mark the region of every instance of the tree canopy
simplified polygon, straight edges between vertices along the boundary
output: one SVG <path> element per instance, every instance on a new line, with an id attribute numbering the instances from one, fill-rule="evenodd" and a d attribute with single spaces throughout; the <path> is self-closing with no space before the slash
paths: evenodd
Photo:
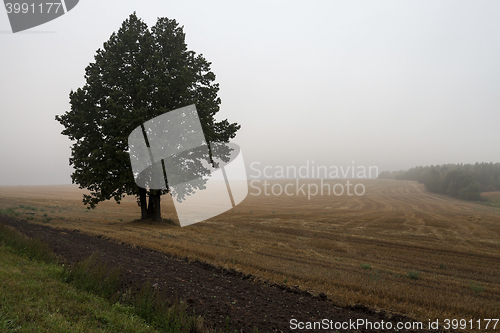
<path id="1" fill-rule="evenodd" d="M 207 60 L 201 55 L 187 49 L 183 29 L 174 19 L 158 18 L 156 24 L 149 29 L 147 25 L 133 13 L 123 23 L 118 32 L 114 32 L 96 53 L 95 60 L 85 68 L 85 85 L 69 93 L 71 110 L 55 117 L 65 128 L 61 133 L 74 141 L 71 148 L 70 164 L 74 167 L 72 182 L 91 191 L 89 195 L 84 195 L 83 202 L 93 209 L 99 202 L 114 198 L 118 203 L 126 195 L 134 195 L 138 196 L 143 218 L 147 217 L 146 194 L 150 197 L 150 205 L 159 209 L 159 196 L 165 192 L 142 189 L 135 184 L 128 153 L 127 138 L 132 130 L 146 121 L 166 112 L 195 103 L 207 143 L 214 142 L 227 142 L 236 135 L 240 125 L 225 120 L 216 121 L 214 117 L 218 111 L 221 101 L 218 96 L 219 86 Z"/>
<path id="2" fill-rule="evenodd" d="M 481 200 L 480 192 L 496 191 L 500 190 L 500 163 L 477 163 L 473 164 L 452 164 L 414 167 L 406 171 L 395 171 L 391 172 L 387 171 L 380 173 L 378 179 L 389 179 L 414 180 L 424 184 L 430 192 L 446 194 L 468 200 Z"/>

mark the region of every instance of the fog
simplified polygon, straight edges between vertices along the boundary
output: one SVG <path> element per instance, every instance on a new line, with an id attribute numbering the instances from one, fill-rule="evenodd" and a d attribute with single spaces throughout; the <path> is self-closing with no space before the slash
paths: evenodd
<path id="1" fill-rule="evenodd" d="M 24 32 L 12 34 L 5 9 L 0 9 L 0 185 L 31 185 L 70 184 L 72 168 L 68 164 L 71 141 L 59 133 L 64 129 L 53 117 L 69 110 L 69 92 L 84 85 L 84 69 L 92 61 L 96 51 L 133 11 L 151 27 L 158 17 L 175 18 L 184 28 L 188 48 L 202 54 L 209 61 L 220 85 L 221 109 L 217 117 L 241 124 L 241 129 L 234 140 L 241 148 L 249 176 L 251 164 L 272 168 L 311 165 L 330 167 L 376 167 L 379 171 L 407 169 L 415 166 L 454 163 L 500 162 L 500 93 L 500 19 L 500 2 L 488 1 L 351 1 L 275 1 L 271 4 L 263 1 L 242 2 L 220 1 L 106 1 L 84 0 L 62 17 Z"/>

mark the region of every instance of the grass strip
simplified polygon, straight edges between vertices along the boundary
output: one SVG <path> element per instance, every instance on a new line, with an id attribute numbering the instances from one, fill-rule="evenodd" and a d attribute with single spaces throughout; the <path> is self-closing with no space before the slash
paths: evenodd
<path id="1" fill-rule="evenodd" d="M 56 256 L 52 252 L 47 245 L 37 238 L 30 238 L 13 229 L 6 226 L 0 223 L 0 244 L 2 244 L 13 248 L 17 254 L 23 255 L 30 259 L 42 262 L 49 263 L 56 262 Z"/>
<path id="2" fill-rule="evenodd" d="M 32 239 L 0 223 L 0 332 L 7 332 L 108 332 L 200 332 L 212 331 L 205 326 L 201 317 L 189 316 L 186 311 L 186 304 L 176 299 L 169 299 L 148 282 L 141 287 L 132 288 L 122 292 L 121 267 L 111 267 L 100 261 L 97 253 L 82 261 L 63 267 L 56 264 L 57 258 L 40 239 Z"/>
<path id="3" fill-rule="evenodd" d="M 62 277 L 64 281 L 70 283 L 83 290 L 101 295 L 113 302 L 119 301 L 133 307 L 139 316 L 155 327 L 163 331 L 170 332 L 207 332 L 209 329 L 204 326 L 202 318 L 188 315 L 186 311 L 186 304 L 181 302 L 177 299 L 172 299 L 161 293 L 159 289 L 152 286 L 150 282 L 147 282 L 141 287 L 130 288 L 124 292 L 121 289 L 121 275 L 122 269 L 119 267 L 110 267 L 103 262 L 99 260 L 99 254 L 95 253 L 84 260 L 64 268 Z"/>
<path id="4" fill-rule="evenodd" d="M 82 291 L 69 284 L 63 282 L 59 279 L 64 269 L 58 265 L 35 261 L 16 254 L 12 248 L 0 245 L 0 332 L 135 332 L 158 332 L 155 328 L 148 325 L 144 319 L 137 315 L 132 307 L 123 305 L 119 303 L 111 304 L 105 299 L 94 294 Z"/>

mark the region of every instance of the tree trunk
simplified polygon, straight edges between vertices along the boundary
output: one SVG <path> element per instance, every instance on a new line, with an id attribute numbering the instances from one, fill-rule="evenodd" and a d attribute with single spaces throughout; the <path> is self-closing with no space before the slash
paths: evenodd
<path id="1" fill-rule="evenodd" d="M 154 205 L 153 210 L 154 208 L 154 213 L 153 220 L 156 221 L 160 221 L 161 219 L 161 207 L 160 203 L 161 197 L 161 191 L 155 191 L 154 195 Z"/>
<path id="2" fill-rule="evenodd" d="M 160 221 L 161 219 L 161 204 L 160 206 L 161 191 L 159 190 L 151 190 L 149 193 L 149 203 L 146 211 L 147 217 L 147 218 L 151 218 L 155 221 Z"/>
<path id="3" fill-rule="evenodd" d="M 141 212 L 141 219 L 143 219 L 143 220 L 148 218 L 147 199 L 147 190 L 142 188 L 139 188 L 139 196 Z"/>
<path id="4" fill-rule="evenodd" d="M 153 196 L 154 191 L 150 191 L 149 194 L 149 201 L 147 209 L 147 217 L 149 218 L 153 218 L 154 216 L 154 194 Z"/>

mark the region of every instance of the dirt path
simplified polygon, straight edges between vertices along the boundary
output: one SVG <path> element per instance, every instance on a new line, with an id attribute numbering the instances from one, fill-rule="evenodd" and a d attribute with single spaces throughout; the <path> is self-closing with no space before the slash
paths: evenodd
<path id="1" fill-rule="evenodd" d="M 364 319 L 371 322 L 390 321 L 395 325 L 399 321 L 412 321 L 397 314 L 391 317 L 383 311 L 376 311 L 362 306 L 348 309 L 338 307 L 324 295 L 314 296 L 305 291 L 283 286 L 270 285 L 256 282 L 253 276 L 246 275 L 233 271 L 224 270 L 202 262 L 190 262 L 161 253 L 142 248 L 135 248 L 108 240 L 101 236 L 95 237 L 77 231 L 61 230 L 20 220 L 0 216 L 0 222 L 11 226 L 31 237 L 38 237 L 47 242 L 56 254 L 69 261 L 79 260 L 97 251 L 110 263 L 125 266 L 124 279 L 127 285 L 142 284 L 147 280 L 157 284 L 170 295 L 177 295 L 188 303 L 188 311 L 205 317 L 206 322 L 219 330 L 229 328 L 231 332 L 255 332 L 278 332 L 299 331 L 290 329 L 290 320 L 294 318 L 303 322 L 327 319 L 336 322 L 346 322 Z M 380 332 L 394 332 L 394 330 L 376 330 Z M 321 330 L 322 333 L 336 330 Z"/>

